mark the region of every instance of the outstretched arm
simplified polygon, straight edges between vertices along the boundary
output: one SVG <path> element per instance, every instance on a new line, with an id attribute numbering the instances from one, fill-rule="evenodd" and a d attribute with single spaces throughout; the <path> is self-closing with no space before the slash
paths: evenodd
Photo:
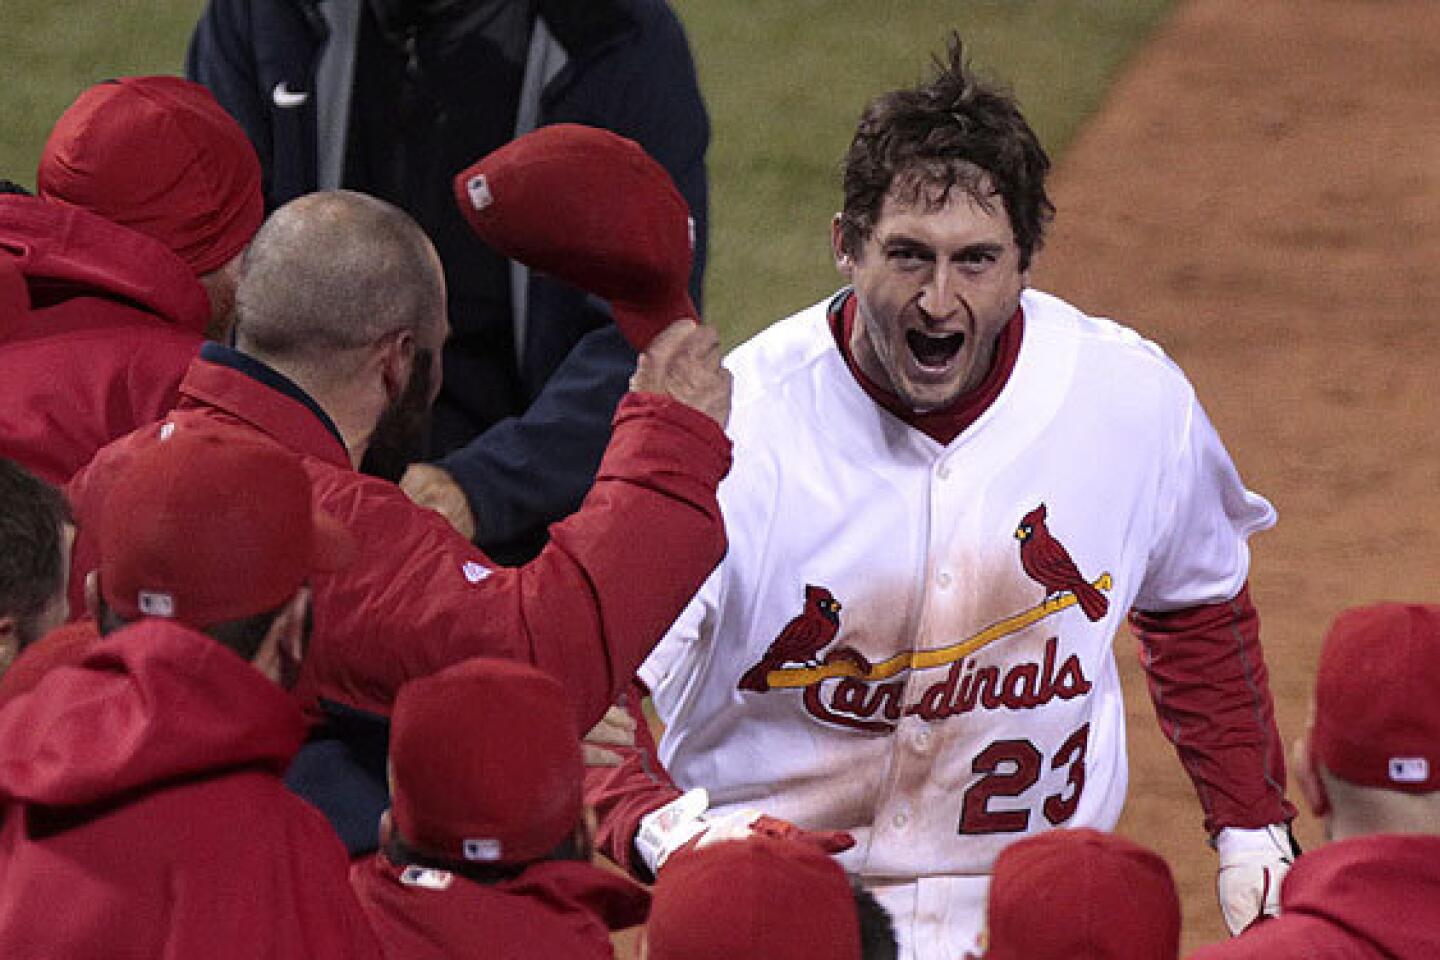
<path id="1" fill-rule="evenodd" d="M 660 763 L 655 740 L 642 707 L 648 691 L 637 677 L 621 695 L 612 711 L 628 718 L 629 741 L 613 737 L 602 743 L 595 743 L 595 730 L 587 739 L 592 746 L 608 752 L 615 762 L 609 765 L 586 764 L 585 802 L 595 809 L 598 822 L 596 848 L 628 872 L 647 879 L 650 868 L 639 856 L 633 842 L 644 816 L 681 797 L 682 793 Z"/>
<path id="2" fill-rule="evenodd" d="M 1151 696 L 1162 730 L 1175 746 L 1181 762 L 1194 785 L 1204 811 L 1206 831 L 1212 836 L 1225 827 L 1256 828 L 1294 818 L 1295 808 L 1285 797 L 1286 771 L 1259 633 L 1259 618 L 1246 586 L 1230 601 L 1162 613 L 1132 611 L 1131 622 L 1139 640 Z"/>
<path id="3" fill-rule="evenodd" d="M 1162 729 L 1173 744 L 1202 804 L 1206 829 L 1221 857 L 1216 889 L 1228 928 L 1236 935 L 1261 916 L 1277 915 L 1280 883 L 1297 853 L 1287 825 L 1297 812 L 1285 796 L 1286 771 L 1259 634 L 1259 617 L 1250 599 L 1248 585 L 1229 601 L 1162 613 L 1132 612 L 1131 621 L 1139 639 L 1151 695 Z"/>

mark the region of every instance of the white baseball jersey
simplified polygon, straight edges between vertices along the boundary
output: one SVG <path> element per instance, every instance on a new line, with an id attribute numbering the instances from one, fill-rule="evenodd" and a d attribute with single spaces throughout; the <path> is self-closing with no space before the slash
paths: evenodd
<path id="1" fill-rule="evenodd" d="M 1129 608 L 1162 611 L 1228 600 L 1248 578 L 1247 536 L 1274 523 L 1272 506 L 1244 486 L 1182 372 L 1153 344 L 1114 322 L 1089 317 L 1052 296 L 1029 290 L 1022 297 L 1025 329 L 1013 372 L 993 404 L 947 446 L 903 423 L 875 403 L 854 379 L 833 339 L 824 302 L 776 324 L 732 352 L 734 466 L 720 491 L 731 546 L 725 560 L 640 671 L 666 727 L 660 755 L 680 787 L 708 787 L 715 811 L 751 806 L 810 828 L 852 831 L 858 844 L 839 859 L 892 909 L 905 957 L 953 959 L 970 946 L 982 923 L 985 883 L 998 850 L 1021 836 L 1060 826 L 1113 829 L 1127 789 L 1124 713 L 1111 643 Z"/>

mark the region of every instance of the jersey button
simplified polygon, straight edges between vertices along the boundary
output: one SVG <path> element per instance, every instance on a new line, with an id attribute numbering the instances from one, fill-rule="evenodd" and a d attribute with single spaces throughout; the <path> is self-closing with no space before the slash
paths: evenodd
<path id="1" fill-rule="evenodd" d="M 917 731 L 913 738 L 913 744 L 916 750 L 922 752 L 928 751 L 931 745 L 932 740 L 932 736 L 929 730 L 923 728 Z"/>
<path id="2" fill-rule="evenodd" d="M 937 469 L 936 473 L 939 479 L 944 480 L 948 480 L 951 475 L 951 469 L 947 462 L 947 464 L 943 464 Z"/>
<path id="3" fill-rule="evenodd" d="M 892 824 L 895 829 L 902 830 L 908 825 L 908 814 L 901 812 L 895 814 L 892 819 Z"/>
<path id="4" fill-rule="evenodd" d="M 953 577 L 948 571 L 941 570 L 937 576 L 937 584 L 942 589 L 948 589 L 951 585 Z"/>

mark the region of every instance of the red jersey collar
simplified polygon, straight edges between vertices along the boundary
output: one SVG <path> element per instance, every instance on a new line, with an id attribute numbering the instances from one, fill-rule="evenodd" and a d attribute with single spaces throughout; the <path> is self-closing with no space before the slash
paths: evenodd
<path id="1" fill-rule="evenodd" d="M 831 332 L 851 374 L 872 400 L 908 425 L 924 433 L 942 445 L 948 445 L 983 414 L 993 403 L 1009 379 L 1015 365 L 1023 338 L 1024 326 L 1023 310 L 1019 306 L 1000 334 L 992 367 L 980 384 L 941 409 L 920 413 L 911 409 L 893 393 L 874 383 L 860 368 L 853 357 L 850 345 L 857 305 L 853 290 L 847 288 L 833 299 L 827 311 Z"/>
<path id="2" fill-rule="evenodd" d="M 192 361 L 181 384 L 179 409 L 208 405 L 247 423 L 285 447 L 299 454 L 314 456 L 339 467 L 353 469 L 341 435 L 331 419 L 303 390 L 273 369 L 230 348 L 210 342 L 202 348 L 201 355 Z"/>

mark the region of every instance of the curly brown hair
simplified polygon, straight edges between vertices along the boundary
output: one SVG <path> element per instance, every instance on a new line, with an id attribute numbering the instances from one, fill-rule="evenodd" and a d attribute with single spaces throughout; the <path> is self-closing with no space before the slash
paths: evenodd
<path id="1" fill-rule="evenodd" d="M 1005 206 L 1021 255 L 1021 269 L 1027 268 L 1034 253 L 1042 246 L 1045 227 L 1055 212 L 1044 185 L 1051 162 L 1011 92 L 980 79 L 965 60 L 963 40 L 952 31 L 947 43 L 947 58 L 935 58 L 936 74 L 928 83 L 879 95 L 865 107 L 843 163 L 844 206 L 839 218 L 843 248 L 853 254 L 873 230 L 886 196 L 895 191 L 896 199 L 910 204 L 923 200 L 928 209 L 940 209 L 948 201 L 950 189 L 959 188 L 984 207 L 997 194 Z"/>
<path id="2" fill-rule="evenodd" d="M 0 551 L 0 616 L 14 616 L 19 626 L 19 646 L 23 648 L 38 638 L 32 634 L 33 622 L 65 587 L 67 571 L 63 564 L 63 527 L 74 522 L 69 505 L 60 491 L 12 461 L 0 457 Z"/>

